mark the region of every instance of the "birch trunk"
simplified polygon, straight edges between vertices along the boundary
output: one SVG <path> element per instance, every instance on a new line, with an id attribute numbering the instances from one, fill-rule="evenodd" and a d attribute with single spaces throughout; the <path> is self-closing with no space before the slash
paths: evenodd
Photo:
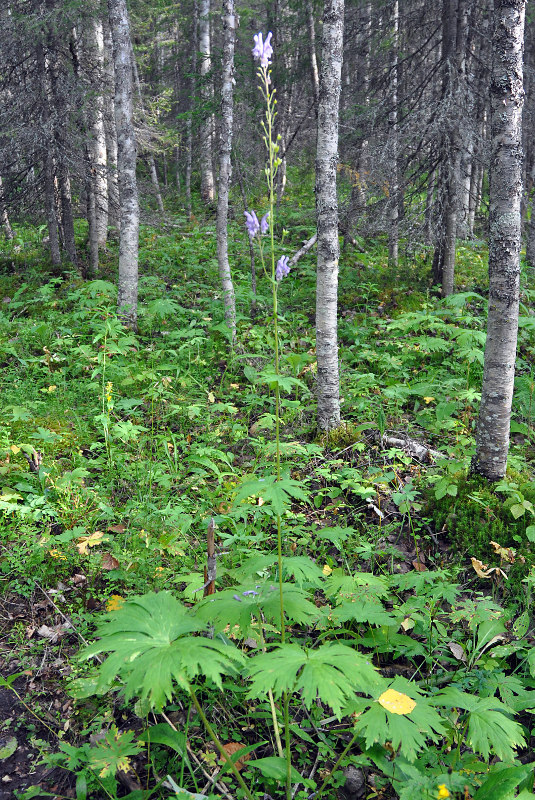
<path id="1" fill-rule="evenodd" d="M 108 0 L 109 17 L 113 43 L 113 53 L 115 73 L 115 116 L 118 145 L 118 169 L 120 232 L 119 255 L 118 309 L 126 324 L 133 329 L 137 326 L 139 212 L 138 191 L 136 177 L 136 145 L 133 121 L 133 71 L 130 29 L 126 0 Z"/>
<path id="2" fill-rule="evenodd" d="M 223 13 L 222 20 L 223 30 L 221 126 L 220 131 L 219 178 L 216 227 L 217 231 L 217 252 L 219 272 L 223 293 L 226 322 L 232 334 L 232 344 L 236 339 L 236 317 L 235 296 L 228 256 L 228 217 L 229 195 L 232 169 L 231 158 L 233 127 L 233 85 L 235 34 L 237 19 L 234 10 L 234 0 L 223 0 Z"/>
<path id="3" fill-rule="evenodd" d="M 201 197 L 205 203 L 213 203 L 215 196 L 215 187 L 212 160 L 212 141 L 213 121 L 210 107 L 212 100 L 211 60 L 210 21 L 210 0 L 199 0 L 199 18 L 198 22 L 201 88 L 201 96 L 204 108 L 200 128 L 200 157 L 201 179 Z"/>
<path id="4" fill-rule="evenodd" d="M 107 159 L 107 169 L 108 223 L 111 226 L 119 227 L 119 193 L 117 167 L 117 157 L 118 151 L 114 104 L 115 88 L 115 71 L 113 61 L 113 44 L 108 20 L 103 21 L 105 57 L 104 65 L 105 71 L 104 118 Z"/>
<path id="5" fill-rule="evenodd" d="M 315 103 L 315 111 L 317 117 L 319 100 L 319 75 L 316 52 L 316 46 L 315 25 L 313 0 L 306 0 L 306 9 L 310 59 L 310 63 L 312 86 Z"/>
<path id="6" fill-rule="evenodd" d="M 317 243 L 316 336 L 316 345 L 318 372 L 318 424 L 320 429 L 328 431 L 340 425 L 339 375 L 337 335 L 337 297 L 339 252 L 337 178 L 339 106 L 343 49 L 344 0 L 325 0 L 324 8 L 323 27 L 316 165 L 316 207 L 318 238 Z"/>
<path id="7" fill-rule="evenodd" d="M 5 204 L 4 199 L 3 185 L 1 175 L 0 178 L 0 221 L 6 238 L 12 240 L 14 236 Z"/>
<path id="8" fill-rule="evenodd" d="M 89 104 L 88 117 L 90 136 L 90 156 L 93 175 L 92 183 L 95 196 L 95 218 L 97 230 L 97 239 L 99 247 L 105 247 L 107 242 L 108 210 L 107 154 L 106 143 L 106 136 L 104 120 L 104 37 L 102 21 L 97 18 L 89 19 L 87 34 L 87 49 L 90 62 L 89 66 L 92 74 L 92 84 L 97 88 Z"/>
<path id="9" fill-rule="evenodd" d="M 390 139 L 390 154 L 392 174 L 390 189 L 389 210 L 388 247 L 389 252 L 388 259 L 390 267 L 397 268 L 399 253 L 399 191 L 398 158 L 399 145 L 398 138 L 398 65 L 399 35 L 399 5 L 398 0 L 394 0 L 392 10 L 391 24 L 392 46 L 390 85 L 390 97 L 391 109 L 389 115 Z"/>
<path id="10" fill-rule="evenodd" d="M 185 178 L 186 211 L 189 219 L 192 213 L 191 184 L 193 155 L 193 115 L 195 108 L 196 78 L 197 66 L 197 51 L 194 47 L 191 58 L 190 109 L 186 121 L 186 155 Z M 193 0 L 193 10 L 192 41 L 197 43 L 198 35 L 198 5 L 197 0 Z"/>
<path id="11" fill-rule="evenodd" d="M 518 321 L 521 232 L 522 162 L 523 50 L 525 0 L 495 0 L 493 16 L 494 26 L 492 42 L 493 56 L 491 82 L 491 143 L 489 223 L 489 304 L 482 393 L 476 436 L 476 452 L 472 464 L 473 471 L 492 481 L 502 478 L 506 471 L 510 431 L 510 420 L 515 367 Z"/>

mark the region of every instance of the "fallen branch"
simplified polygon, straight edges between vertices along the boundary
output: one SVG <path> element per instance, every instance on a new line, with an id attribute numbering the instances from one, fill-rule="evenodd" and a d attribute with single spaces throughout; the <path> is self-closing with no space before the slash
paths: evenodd
<path id="1" fill-rule="evenodd" d="M 414 440 L 407 437 L 401 438 L 390 436 L 381 436 L 382 443 L 391 447 L 395 447 L 403 450 L 409 455 L 423 462 L 431 462 L 440 458 L 446 458 L 445 454 L 439 451 L 433 449 Z"/>
<path id="2" fill-rule="evenodd" d="M 289 262 L 289 266 L 292 267 L 297 263 L 299 259 L 303 256 L 313 247 L 317 240 L 317 231 L 309 240 L 305 241 L 303 245 L 294 255 Z"/>

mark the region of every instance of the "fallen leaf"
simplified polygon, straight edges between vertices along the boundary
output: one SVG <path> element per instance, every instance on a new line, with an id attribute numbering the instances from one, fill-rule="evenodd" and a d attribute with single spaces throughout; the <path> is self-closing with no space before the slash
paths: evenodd
<path id="1" fill-rule="evenodd" d="M 494 541 L 490 541 L 490 543 L 494 549 L 495 553 L 500 556 L 501 559 L 509 563 L 514 564 L 515 560 L 516 551 L 512 548 L 504 548 L 498 543 Z"/>
<path id="2" fill-rule="evenodd" d="M 5 744 L 0 748 L 0 760 L 8 759 L 16 750 L 18 745 L 16 737 L 8 737 Z"/>
<path id="3" fill-rule="evenodd" d="M 333 571 L 331 567 L 327 564 L 326 563 L 323 567 L 322 572 L 324 576 L 329 576 L 332 572 Z"/>
<path id="4" fill-rule="evenodd" d="M 223 748 L 228 756 L 232 756 L 236 753 L 243 749 L 245 749 L 245 745 L 243 743 L 232 742 L 225 744 L 223 744 Z M 235 761 L 235 766 L 239 772 L 250 758 L 250 753 L 246 753 Z M 223 757 L 219 760 L 224 763 Z"/>
<path id="5" fill-rule="evenodd" d="M 112 570 L 116 569 L 120 566 L 120 562 L 110 553 L 103 553 L 102 558 L 102 568 L 105 570 Z"/>
<path id="6" fill-rule="evenodd" d="M 213 393 L 209 391 L 208 396 L 208 402 L 212 404 L 215 403 L 215 397 Z"/>
<path id="7" fill-rule="evenodd" d="M 12 454 L 17 454 L 20 452 L 20 448 L 16 445 L 11 445 L 10 450 L 14 453 Z"/>
<path id="8" fill-rule="evenodd" d="M 125 532 L 126 529 L 124 525 L 120 524 L 115 524 L 117 525 L 112 525 L 108 526 L 107 530 L 114 533 L 121 533 Z"/>
<path id="9" fill-rule="evenodd" d="M 105 534 L 101 531 L 96 531 L 88 536 L 81 537 L 76 545 L 79 554 L 83 555 L 87 555 L 89 551 L 89 548 L 98 545 L 102 540 Z"/>
<path id="10" fill-rule="evenodd" d="M 413 566 L 416 571 L 427 571 L 427 568 L 421 561 L 415 560 L 411 562 Z"/>
<path id="11" fill-rule="evenodd" d="M 408 696 L 393 689 L 387 689 L 378 699 L 378 701 L 384 708 L 392 713 L 400 715 L 408 715 L 416 706 L 416 702 Z"/>
<path id="12" fill-rule="evenodd" d="M 56 642 L 72 627 L 70 623 L 67 622 L 51 627 L 44 625 L 37 629 L 37 634 L 43 638 L 47 639 L 52 643 Z"/>
<path id="13" fill-rule="evenodd" d="M 479 560 L 473 557 L 471 557 L 472 566 L 475 571 L 479 577 L 484 578 L 489 578 L 491 574 L 491 570 L 488 570 L 487 567 L 489 565 L 484 564 Z"/>
<path id="14" fill-rule="evenodd" d="M 455 642 L 448 642 L 448 646 L 454 657 L 459 661 L 466 662 L 466 657 L 463 649 L 461 645 Z"/>

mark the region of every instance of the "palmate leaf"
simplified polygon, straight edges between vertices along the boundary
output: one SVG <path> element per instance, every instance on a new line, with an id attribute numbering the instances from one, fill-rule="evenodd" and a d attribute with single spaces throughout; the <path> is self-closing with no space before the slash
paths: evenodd
<path id="1" fill-rule="evenodd" d="M 421 694 L 416 686 L 399 675 L 389 686 L 385 683 L 388 688 L 406 695 L 414 700 L 416 704 L 409 713 L 405 714 L 391 712 L 379 703 L 379 698 L 385 694 L 376 694 L 377 700 L 370 706 L 369 701 L 357 697 L 344 709 L 344 713 L 359 713 L 356 724 L 365 737 L 366 749 L 377 742 L 383 744 L 390 741 L 394 750 L 400 749 L 400 753 L 409 761 L 415 761 L 418 752 L 426 747 L 429 739 L 436 741 L 446 733 L 440 715 L 430 704 L 428 698 Z M 368 706 L 368 710 L 363 710 Z"/>
<path id="2" fill-rule="evenodd" d="M 296 644 L 279 645 L 270 652 L 257 655 L 250 661 L 248 670 L 252 680 L 251 687 L 248 693 L 248 698 L 256 698 L 265 695 L 270 689 L 277 698 L 284 692 L 301 692 L 306 706 L 310 708 L 316 701 L 317 697 L 330 706 L 337 717 L 342 717 L 342 709 L 353 696 L 355 691 L 373 693 L 382 680 L 370 662 L 366 657 L 346 645 L 327 643 L 316 649 L 308 651 Z"/>
<path id="3" fill-rule="evenodd" d="M 280 596 L 278 583 L 252 582 L 209 596 L 201 601 L 195 610 L 195 617 L 206 624 L 213 625 L 216 631 L 226 630 L 228 625 L 233 633 L 236 627 L 244 637 L 253 633 L 252 620 L 262 619 L 269 623 L 280 625 Z M 320 616 L 318 609 L 307 597 L 306 593 L 296 585 L 283 583 L 284 610 L 286 620 L 299 624 L 314 624 Z"/>
<path id="4" fill-rule="evenodd" d="M 491 752 L 504 761 L 514 760 L 516 748 L 525 744 L 521 726 L 507 715 L 509 708 L 496 698 L 482 698 L 462 692 L 455 687 L 451 686 L 436 694 L 430 701 L 434 706 L 456 707 L 469 711 L 467 739 L 473 750 L 480 753 L 486 761 Z"/>
<path id="5" fill-rule="evenodd" d="M 200 620 L 195 620 L 174 596 L 168 592 L 146 594 L 128 601 L 97 629 L 100 640 L 84 650 L 81 655 L 85 659 L 104 652 L 111 653 L 99 669 L 99 678 L 97 689 L 109 686 L 116 676 L 125 682 L 124 692 L 127 699 L 136 696 L 147 699 L 154 708 L 161 708 L 166 700 L 172 700 L 174 683 L 186 689 L 190 681 L 201 674 L 209 678 L 221 688 L 221 675 L 233 672 L 244 660 L 244 656 L 231 645 L 201 637 L 188 635 L 202 630 L 203 626 Z"/>
<path id="6" fill-rule="evenodd" d="M 246 499 L 251 496 L 261 497 L 264 502 L 262 509 L 266 514 L 270 509 L 277 515 L 282 515 L 286 509 L 290 506 L 292 498 L 306 503 L 308 500 L 308 495 L 303 489 L 301 483 L 290 478 L 284 478 L 277 482 L 276 476 L 268 476 L 263 479 L 256 479 L 244 482 L 240 487 L 236 495 L 236 501 L 239 502 Z"/>

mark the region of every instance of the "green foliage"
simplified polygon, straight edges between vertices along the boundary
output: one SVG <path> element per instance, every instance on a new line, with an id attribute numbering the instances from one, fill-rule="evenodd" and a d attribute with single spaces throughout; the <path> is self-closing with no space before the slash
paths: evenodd
<path id="1" fill-rule="evenodd" d="M 172 700 L 174 681 L 182 690 L 188 690 L 191 681 L 203 674 L 221 688 L 222 675 L 234 671 L 243 661 L 243 655 L 232 646 L 199 636 L 195 637 L 188 634 L 202 630 L 202 626 L 193 619 L 179 601 L 167 591 L 132 599 L 126 603 L 109 619 L 101 624 L 97 632 L 100 638 L 96 643 L 85 649 L 82 655 L 86 659 L 103 652 L 110 652 L 101 669 L 97 691 L 110 686 L 116 676 L 123 681 L 125 698 L 129 699 L 135 696 L 148 699 L 153 707 L 161 709 L 165 701 Z"/>

